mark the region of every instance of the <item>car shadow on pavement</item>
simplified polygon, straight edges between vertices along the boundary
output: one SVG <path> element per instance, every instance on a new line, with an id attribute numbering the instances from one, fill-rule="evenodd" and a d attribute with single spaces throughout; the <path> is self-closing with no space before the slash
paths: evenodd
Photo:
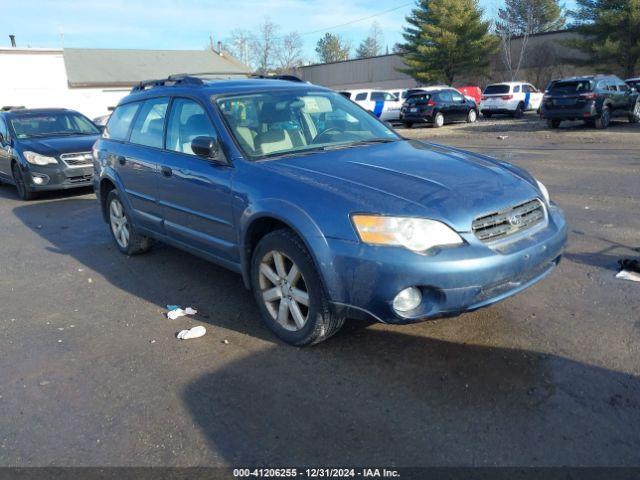
<path id="1" fill-rule="evenodd" d="M 121 254 L 115 246 L 107 225 L 102 219 L 97 199 L 84 197 L 61 197 L 53 201 L 26 202 L 12 209 L 17 218 L 48 242 L 48 251 L 62 255 L 68 255 L 103 277 L 115 287 L 154 304 L 164 310 L 168 304 L 198 307 L 197 320 L 273 341 L 273 337 L 258 320 L 259 314 L 250 292 L 245 289 L 241 276 L 190 254 L 157 242 L 149 253 L 128 258 Z M 0 197 L 12 198 L 12 192 L 1 188 Z"/>
<path id="2" fill-rule="evenodd" d="M 616 272 L 620 270 L 618 260 L 629 258 L 635 258 L 640 251 L 640 243 L 635 246 L 626 245 L 597 235 L 592 235 L 573 229 L 572 234 L 580 236 L 587 236 L 595 240 L 606 244 L 607 246 L 595 252 L 574 253 L 570 252 L 565 252 L 564 257 L 568 260 L 580 264 L 611 270 Z"/>
<path id="3" fill-rule="evenodd" d="M 320 345 L 304 349 L 272 347 L 243 358 L 199 378 L 184 390 L 184 402 L 213 449 L 232 465 L 274 466 L 295 465 L 391 465 L 402 466 L 453 465 L 638 465 L 640 461 L 640 378 L 551 355 L 524 350 L 455 343 L 375 327 L 337 336 Z"/>

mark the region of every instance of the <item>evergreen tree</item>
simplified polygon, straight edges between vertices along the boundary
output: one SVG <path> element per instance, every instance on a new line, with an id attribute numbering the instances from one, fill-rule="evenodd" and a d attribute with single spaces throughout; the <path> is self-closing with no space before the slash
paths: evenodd
<path id="1" fill-rule="evenodd" d="M 349 59 L 350 47 L 346 42 L 345 43 L 339 35 L 334 35 L 330 33 L 326 33 L 317 43 L 315 50 L 319 57 L 321 62 L 328 63 L 345 60 Z"/>
<path id="2" fill-rule="evenodd" d="M 583 37 L 567 41 L 567 45 L 579 49 L 586 54 L 584 59 L 572 60 L 575 64 L 596 65 L 601 68 L 614 66 L 620 68 L 625 78 L 633 77 L 640 66 L 640 0 L 576 0 L 578 9 L 569 13 L 575 20 L 575 31 Z"/>
<path id="3" fill-rule="evenodd" d="M 450 85 L 460 74 L 481 73 L 487 70 L 491 55 L 496 52 L 499 42 L 497 37 L 489 33 L 490 22 L 482 20 L 483 11 L 479 6 L 477 0 L 418 0 L 417 6 L 406 19 L 409 25 L 405 27 L 403 35 L 405 43 L 399 46 L 403 53 L 405 68 L 401 70 L 420 82 L 430 82 L 447 81 Z"/>
<path id="4" fill-rule="evenodd" d="M 558 30 L 562 29 L 565 24 L 565 19 L 562 12 L 562 9 L 557 0 L 505 0 L 505 7 L 498 10 L 498 20 L 496 23 L 496 30 L 499 34 L 520 35 L 528 35 Z"/>
<path id="5" fill-rule="evenodd" d="M 374 22 L 371 27 L 369 34 L 360 44 L 356 50 L 356 58 L 366 58 L 376 56 L 382 54 L 384 41 L 382 32 L 378 23 Z"/>

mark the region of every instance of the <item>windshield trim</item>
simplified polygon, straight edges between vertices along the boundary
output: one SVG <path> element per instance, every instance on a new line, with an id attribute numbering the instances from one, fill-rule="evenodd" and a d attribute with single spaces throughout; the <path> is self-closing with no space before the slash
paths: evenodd
<path id="1" fill-rule="evenodd" d="M 318 153 L 324 153 L 333 150 L 320 146 L 315 146 L 307 149 L 295 150 L 290 150 L 286 152 L 274 152 L 270 154 L 262 155 L 251 155 L 241 146 L 239 141 L 234 134 L 228 121 L 218 102 L 220 100 L 228 98 L 266 94 L 276 91 L 279 93 L 285 93 L 289 92 L 304 95 L 316 93 L 321 94 L 335 95 L 347 101 L 352 102 L 355 107 L 363 111 L 364 114 L 371 115 L 368 111 L 361 106 L 350 99 L 331 89 L 321 88 L 312 85 L 308 85 L 309 88 L 284 86 L 280 87 L 267 89 L 263 88 L 253 90 L 217 93 L 209 96 L 211 104 L 217 113 L 221 123 L 227 134 L 234 144 L 237 150 L 247 162 L 255 162 L 280 159 L 289 156 L 295 156 L 312 155 Z M 392 128 L 386 125 L 378 119 L 374 118 L 379 122 L 388 130 L 395 136 L 389 138 L 392 142 L 406 140 Z M 342 145 L 346 145 L 352 142 L 346 142 Z"/>

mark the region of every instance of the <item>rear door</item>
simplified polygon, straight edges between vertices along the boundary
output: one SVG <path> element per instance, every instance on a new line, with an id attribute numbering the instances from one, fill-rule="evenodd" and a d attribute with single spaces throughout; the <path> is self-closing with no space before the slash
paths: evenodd
<path id="1" fill-rule="evenodd" d="M 164 231 L 166 235 L 178 242 L 205 252 L 225 261 L 238 263 L 237 237 L 233 220 L 231 187 L 233 168 L 195 155 L 191 148 L 191 141 L 198 136 L 218 138 L 218 133 L 203 105 L 196 99 L 177 97 L 172 100 L 167 122 L 165 149 L 159 159 L 159 201 L 164 219 Z"/>
<path id="2" fill-rule="evenodd" d="M 7 124 L 4 118 L 0 116 L 0 136 L 1 134 L 0 143 L 0 177 L 9 178 L 11 177 L 11 153 L 12 151 Z"/>
<path id="3" fill-rule="evenodd" d="M 168 97 L 160 97 L 147 100 L 135 106 L 135 115 L 129 136 L 129 143 L 123 146 L 115 145 L 111 154 L 114 158 L 113 164 L 124 186 L 128 200 L 133 210 L 134 221 L 140 226 L 159 232 L 161 228 L 161 213 L 157 201 L 157 182 L 158 168 L 157 159 L 162 148 L 164 123 L 168 102 Z M 132 112 L 128 109 L 119 110 L 126 106 L 117 107 L 108 125 L 112 125 L 113 117 L 124 116 L 130 116 Z M 108 130 L 108 135 L 113 136 L 112 132 Z"/>
<path id="4" fill-rule="evenodd" d="M 533 85 L 529 84 L 523 84 L 523 90 L 525 94 L 525 109 L 530 110 L 537 110 L 541 105 L 543 94 L 536 89 Z"/>

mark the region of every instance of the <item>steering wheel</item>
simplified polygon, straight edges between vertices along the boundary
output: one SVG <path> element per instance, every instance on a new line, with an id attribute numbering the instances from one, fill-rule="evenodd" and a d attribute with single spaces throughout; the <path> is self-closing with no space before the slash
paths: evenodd
<path id="1" fill-rule="evenodd" d="M 333 131 L 333 132 L 337 133 L 341 133 L 341 131 L 336 127 L 330 127 L 326 129 L 325 129 L 314 138 L 311 143 L 313 144 L 318 143 L 318 138 L 319 140 L 322 136 L 327 134 Z"/>

